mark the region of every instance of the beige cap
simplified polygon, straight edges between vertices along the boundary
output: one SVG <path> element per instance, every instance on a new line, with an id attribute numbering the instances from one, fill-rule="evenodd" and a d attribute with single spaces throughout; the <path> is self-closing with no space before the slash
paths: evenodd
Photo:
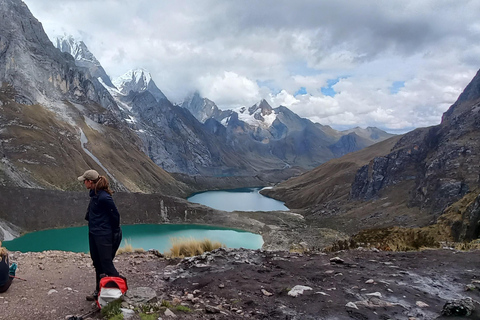
<path id="1" fill-rule="evenodd" d="M 83 175 L 78 177 L 79 182 L 80 181 L 89 180 L 93 180 L 93 181 L 98 179 L 99 177 L 99 173 L 95 170 L 86 170 Z"/>

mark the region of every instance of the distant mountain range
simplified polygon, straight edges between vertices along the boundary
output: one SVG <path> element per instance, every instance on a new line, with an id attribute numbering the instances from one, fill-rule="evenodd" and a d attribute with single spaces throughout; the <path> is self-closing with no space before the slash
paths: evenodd
<path id="1" fill-rule="evenodd" d="M 351 234 L 363 229 L 394 226 L 421 227 L 440 221 L 450 221 L 447 230 L 434 229 L 434 232 L 448 232 L 455 240 L 474 239 L 480 237 L 480 196 L 480 156 L 478 139 L 480 131 L 480 71 L 443 117 L 441 124 L 427 128 L 420 128 L 401 136 L 393 136 L 375 128 L 339 131 L 300 117 L 284 106 L 271 107 L 266 101 L 234 110 L 222 110 L 212 101 L 195 93 L 178 104 L 173 104 L 155 84 L 148 71 L 141 69 L 128 71 L 125 75 L 112 81 L 85 44 L 67 36 L 55 40 L 55 46 L 48 38 L 41 25 L 21 0 L 1 0 L 0 5 L 0 78 L 0 183 L 4 199 L 9 199 L 10 189 L 20 194 L 25 188 L 70 191 L 85 190 L 75 178 L 87 168 L 95 168 L 111 179 L 114 189 L 134 193 L 159 193 L 161 197 L 152 197 L 153 221 L 167 221 L 167 200 L 181 221 L 187 221 L 187 202 L 182 199 L 165 198 L 164 194 L 183 197 L 200 189 L 271 184 L 287 180 L 262 193 L 285 201 L 287 206 L 302 215 L 302 223 L 317 230 L 329 228 Z M 50 210 L 33 208 L 30 212 L 18 207 L 22 200 L 13 199 L 11 204 L 36 223 L 29 225 L 43 225 Z M 42 200 L 53 193 L 62 199 L 76 199 L 49 190 L 38 197 L 38 203 L 50 203 Z M 128 221 L 141 222 L 143 213 L 136 210 L 139 206 L 132 199 L 135 213 Z M 199 221 L 212 213 L 203 207 Z M 5 220 L 8 215 L 0 210 L 0 218 Z M 275 230 L 288 229 L 277 225 Z M 54 223 L 57 217 L 48 217 Z M 266 217 L 265 226 L 271 222 Z"/>
<path id="2" fill-rule="evenodd" d="M 293 167 L 312 168 L 324 162 L 383 140 L 393 135 L 375 128 L 362 129 L 356 128 L 343 133 L 300 117 L 285 107 L 273 108 L 264 100 L 248 108 L 244 107 L 234 110 L 220 110 L 214 102 L 195 93 L 177 105 L 172 104 L 158 88 L 148 71 L 141 69 L 135 69 L 109 83 L 102 81 L 125 114 L 124 119 L 143 141 L 143 150 L 153 161 L 167 171 L 195 175 L 211 175 L 215 176 L 236 175 L 251 175 L 260 171 Z M 55 39 L 57 48 L 72 55 L 79 66 L 85 66 L 90 70 L 98 70 L 98 62 L 82 41 L 76 42 L 70 35 Z M 98 77 L 103 80 L 105 75 L 99 72 Z M 184 110 L 188 110 L 192 117 Z"/>
<path id="3" fill-rule="evenodd" d="M 69 36 L 60 37 L 51 42 L 25 4 L 18 0 L 5 0 L 0 2 L 0 12 L 5 18 L 0 21 L 0 115 L 0 132 L 2 161 L 0 168 L 0 185 L 67 190 L 80 188 L 73 179 L 88 166 L 98 168 L 111 179 L 118 190 L 187 194 L 191 188 L 173 178 L 171 174 L 208 177 L 252 177 L 258 180 L 260 176 L 270 173 L 269 182 L 279 181 L 346 153 L 359 149 L 389 137 L 387 133 L 377 131 L 374 135 L 366 136 L 357 129 L 352 132 L 340 132 L 302 118 L 283 106 L 273 108 L 265 101 L 236 110 L 221 110 L 211 101 L 196 93 L 178 105 L 172 104 L 156 85 L 148 71 L 142 69 L 130 70 L 121 77 L 112 81 L 100 64 L 84 43 Z"/>

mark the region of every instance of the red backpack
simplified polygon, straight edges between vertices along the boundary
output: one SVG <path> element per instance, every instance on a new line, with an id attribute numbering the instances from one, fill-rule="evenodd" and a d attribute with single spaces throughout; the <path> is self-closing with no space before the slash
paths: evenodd
<path id="1" fill-rule="evenodd" d="M 98 295 L 97 304 L 100 309 L 105 306 L 109 303 L 120 298 L 125 294 L 128 289 L 126 278 L 121 276 L 117 277 L 111 277 L 107 276 L 100 279 L 100 287 Z"/>

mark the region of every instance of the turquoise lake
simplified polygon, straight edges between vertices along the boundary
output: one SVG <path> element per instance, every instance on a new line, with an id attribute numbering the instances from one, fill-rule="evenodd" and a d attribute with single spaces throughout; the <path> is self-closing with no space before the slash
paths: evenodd
<path id="1" fill-rule="evenodd" d="M 171 248 L 171 238 L 193 238 L 199 240 L 207 238 L 213 241 L 218 241 L 230 248 L 260 249 L 263 244 L 262 236 L 252 233 L 229 229 L 198 225 L 176 225 L 164 224 L 160 225 L 146 224 L 140 224 L 138 225 L 122 225 L 123 237 L 121 247 L 125 245 L 125 239 L 134 248 L 155 249 L 163 253 L 167 251 Z M 88 229 L 85 225 L 84 227 L 78 227 L 59 229 L 53 229 L 29 233 L 10 241 L 5 241 L 1 243 L 10 251 L 33 252 L 38 252 L 46 250 L 57 250 L 77 252 L 88 252 Z"/>
<path id="2" fill-rule="evenodd" d="M 134 248 L 155 249 L 163 253 L 171 249 L 171 238 L 191 238 L 199 240 L 207 239 L 220 242 L 231 248 L 260 249 L 263 244 L 263 238 L 259 235 L 243 231 L 224 228 L 198 225 L 148 224 L 141 224 L 137 225 L 122 225 L 123 239 L 121 246 L 125 246 L 125 239 Z M 38 252 L 46 250 L 57 250 L 79 252 L 88 252 L 88 230 L 86 226 L 60 229 L 53 229 L 29 233 L 10 241 L 4 241 L 3 244 L 8 250 L 26 252 Z M 262 188 L 243 188 L 233 190 L 209 191 L 195 194 L 188 198 L 190 202 L 202 204 L 216 209 L 230 212 L 235 211 L 275 211 L 279 210 L 286 211 L 290 210 L 282 202 L 263 196 L 259 192 Z"/>
<path id="3" fill-rule="evenodd" d="M 285 206 L 283 202 L 263 196 L 258 192 L 263 188 L 242 188 L 240 189 L 214 191 L 210 191 L 198 193 L 193 195 L 187 199 L 188 201 L 205 205 L 215 209 L 229 212 L 236 211 L 288 211 L 289 209 Z"/>

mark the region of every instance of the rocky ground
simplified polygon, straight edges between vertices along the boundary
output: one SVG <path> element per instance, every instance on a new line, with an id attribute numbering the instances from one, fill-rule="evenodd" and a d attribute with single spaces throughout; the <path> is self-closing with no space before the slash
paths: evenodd
<path id="1" fill-rule="evenodd" d="M 152 311 L 157 314 L 150 319 L 364 319 L 479 319 L 480 299 L 478 267 L 480 263 L 479 251 L 461 252 L 448 249 L 413 252 L 387 252 L 359 249 L 326 254 L 308 254 L 236 249 L 219 249 L 214 252 L 191 258 L 167 260 L 154 252 L 138 253 L 125 253 L 116 257 L 115 263 L 119 271 L 127 277 L 129 288 L 124 307 L 129 308 L 138 305 L 129 319 L 140 319 L 139 311 Z M 12 253 L 12 260 L 18 262 L 17 276 L 23 279 L 16 279 L 8 291 L 0 295 L 0 319 L 66 319 L 72 315 L 81 316 L 96 310 L 95 304 L 85 300 L 85 296 L 93 291 L 94 285 L 94 272 L 88 255 L 77 253 L 51 251 L 39 253 Z M 445 308 L 446 303 L 456 301 L 465 308 Z M 459 314 L 471 312 L 470 316 L 442 316 L 442 311 Z M 98 311 L 83 319 L 97 319 L 102 317 Z M 148 307 L 138 308 L 139 304 Z"/>

